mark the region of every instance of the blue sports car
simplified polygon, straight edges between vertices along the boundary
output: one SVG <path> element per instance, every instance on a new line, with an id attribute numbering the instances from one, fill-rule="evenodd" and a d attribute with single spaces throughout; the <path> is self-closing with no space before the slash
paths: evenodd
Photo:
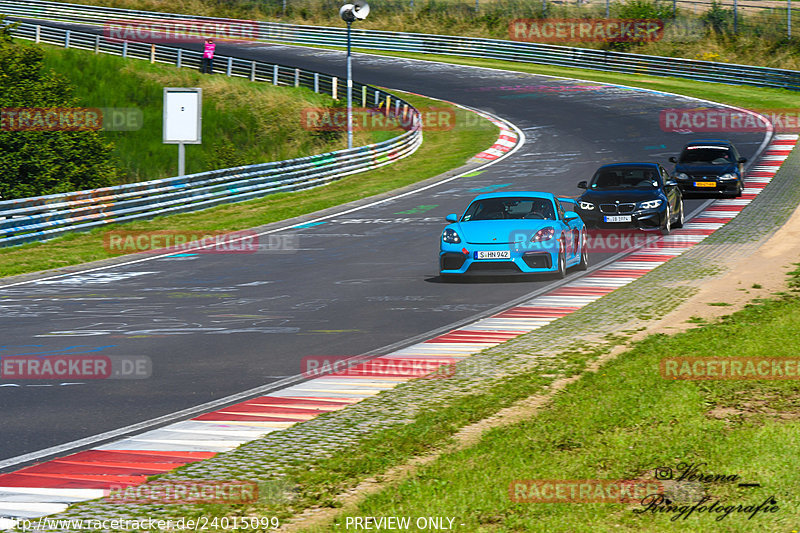
<path id="1" fill-rule="evenodd" d="M 505 192 L 480 195 L 473 200 L 462 215 L 452 214 L 445 218 L 450 223 L 442 232 L 440 254 L 440 274 L 443 280 L 461 275 L 553 273 L 560 278 L 565 276 L 567 268 L 574 266 L 585 270 L 588 265 L 588 252 L 586 248 L 586 228 L 581 218 L 574 210 L 575 200 L 555 197 L 552 193 L 538 192 Z M 565 211 L 562 203 L 568 204 L 571 209 Z"/>

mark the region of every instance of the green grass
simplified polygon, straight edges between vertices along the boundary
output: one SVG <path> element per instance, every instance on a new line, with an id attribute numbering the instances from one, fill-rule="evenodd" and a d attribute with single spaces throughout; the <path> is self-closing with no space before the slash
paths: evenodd
<path id="1" fill-rule="evenodd" d="M 201 87 L 203 91 L 202 145 L 187 145 L 186 169 L 188 174 L 221 168 L 294 158 L 346 148 L 346 138 L 343 132 L 315 132 L 302 128 L 301 109 L 338 106 L 332 98 L 303 88 L 276 87 L 266 83 L 253 83 L 240 78 L 228 78 L 221 74 L 210 76 L 192 70 L 78 50 L 45 46 L 45 66 L 68 79 L 81 106 L 96 108 L 119 108 L 136 110 L 144 120 L 132 123 L 133 131 L 104 131 L 102 135 L 115 144 L 114 157 L 126 183 L 177 175 L 177 145 L 162 144 L 163 87 Z M 400 132 L 381 132 L 376 134 L 359 133 L 355 140 L 356 146 L 378 141 L 395 135 Z"/>
<path id="2" fill-rule="evenodd" d="M 800 474 L 791 461 L 800 454 L 800 434 L 797 428 L 800 388 L 798 381 L 674 381 L 660 376 L 659 361 L 675 356 L 797 358 L 797 332 L 800 327 L 800 295 L 795 291 L 757 305 L 751 305 L 719 322 L 671 336 L 652 335 L 557 395 L 550 405 L 524 422 L 492 430 L 476 446 L 446 454 L 405 481 L 366 498 L 353 513 L 340 514 L 336 521 L 341 524 L 347 516 L 454 516 L 457 531 L 531 531 L 540 532 L 613 531 L 792 531 L 800 521 Z M 698 514 L 670 521 L 677 513 L 633 513 L 646 508 L 639 503 L 538 503 L 510 501 L 509 487 L 513 480 L 653 479 L 655 468 L 668 467 L 677 473 L 681 463 L 698 464 L 704 474 L 739 475 L 737 483 L 718 482 L 666 486 L 667 495 L 679 506 L 697 501 L 702 493 L 726 506 L 758 504 L 773 496 L 780 510 L 748 519 L 746 514 L 734 513 L 716 522 L 720 515 Z M 738 483 L 759 483 L 759 487 L 737 487 Z M 800 270 L 792 273 L 797 281 Z"/>
<path id="3" fill-rule="evenodd" d="M 178 215 L 122 225 L 110 226 L 87 233 L 75 233 L 50 241 L 0 249 L 0 277 L 78 264 L 116 256 L 103 248 L 103 235 L 109 231 L 123 229 L 133 231 L 157 231 L 161 230 L 190 231 L 236 230 L 253 227 L 313 212 L 395 189 L 435 176 L 464 164 L 470 157 L 490 146 L 497 139 L 498 129 L 485 119 L 465 121 L 465 112 L 458 110 L 456 115 L 461 118 L 453 130 L 425 131 L 423 145 L 411 156 L 376 170 L 353 175 L 325 186 L 295 193 L 282 193 L 251 201 L 226 205 L 193 213 Z M 408 94 L 402 96 L 417 108 L 432 107 L 452 107 L 441 102 Z"/>
<path id="4" fill-rule="evenodd" d="M 611 18 L 636 19 L 662 19 L 667 25 L 663 38 L 655 42 L 637 43 L 592 42 L 556 43 L 583 47 L 619 50 L 644 54 L 738 63 L 797 69 L 800 65 L 800 51 L 794 30 L 795 40 L 786 39 L 785 9 L 763 9 L 753 12 L 739 9 L 738 34 L 733 34 L 733 13 L 728 2 L 722 3 L 711 12 L 701 15 L 682 7 L 676 11 L 677 25 L 673 21 L 672 3 L 663 1 L 627 0 L 610 2 Z M 390 0 L 373 6 L 368 18 L 356 26 L 363 29 L 453 35 L 501 39 L 510 39 L 509 23 L 518 19 L 539 19 L 542 15 L 542 2 L 515 0 L 479 0 L 479 11 L 475 10 L 475 2 L 471 0 L 416 0 L 412 8 L 410 0 Z M 68 0 L 73 2 L 154 11 L 164 11 L 253 20 L 265 20 L 319 26 L 344 27 L 338 15 L 338 4 L 308 0 L 294 0 L 285 3 L 280 0 L 184 0 L 166 5 L 162 0 Z M 605 18 L 605 1 L 595 0 L 591 2 L 547 2 L 547 16 L 553 18 Z M 796 11 L 793 17 L 795 29 L 800 26 Z M 704 11 L 708 6 L 697 6 Z"/>

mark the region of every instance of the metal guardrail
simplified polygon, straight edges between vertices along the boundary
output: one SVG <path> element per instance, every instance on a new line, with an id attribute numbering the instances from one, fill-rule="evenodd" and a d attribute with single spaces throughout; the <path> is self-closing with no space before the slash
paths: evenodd
<path id="1" fill-rule="evenodd" d="M 705 81 L 742 85 L 760 86 L 800 90 L 800 72 L 773 68 L 654 56 L 602 50 L 503 40 L 410 33 L 353 29 L 353 45 L 358 48 L 507 60 L 606 71 L 677 77 Z M 13 16 L 100 25 L 110 21 L 135 20 L 165 20 L 172 19 L 208 21 L 225 20 L 181 14 L 140 11 L 38 0 L 27 0 L 23 3 L 6 0 L 0 0 L 0 12 Z M 346 29 L 267 22 L 246 21 L 256 25 L 259 33 L 258 40 L 342 47 L 346 46 Z"/>
<path id="2" fill-rule="evenodd" d="M 203 209 L 226 203 L 248 200 L 274 193 L 300 190 L 318 186 L 351 174 L 377 168 L 413 153 L 422 142 L 422 129 L 418 111 L 406 101 L 373 87 L 353 82 L 354 103 L 403 118 L 402 123 L 412 124 L 409 130 L 394 138 L 375 144 L 296 159 L 217 170 L 184 176 L 55 195 L 0 201 L 0 247 L 48 239 L 73 231 L 83 231 L 105 225 Z M 14 32 L 15 36 L 35 41 L 183 66 L 200 67 L 202 52 L 136 42 L 112 42 L 94 34 L 23 23 Z M 217 55 L 214 62 L 224 66 L 226 74 L 274 84 L 308 88 L 338 98 L 346 89 L 344 82 L 330 75 L 286 66 Z"/>

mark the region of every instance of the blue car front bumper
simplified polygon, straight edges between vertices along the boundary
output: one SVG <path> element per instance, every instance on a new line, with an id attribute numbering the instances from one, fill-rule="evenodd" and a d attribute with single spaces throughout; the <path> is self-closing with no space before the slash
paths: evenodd
<path id="1" fill-rule="evenodd" d="M 558 270 L 558 257 L 559 249 L 555 241 L 553 246 L 528 246 L 522 247 L 507 243 L 489 245 L 468 244 L 470 245 L 456 244 L 450 245 L 443 243 L 439 256 L 440 266 L 440 273 L 446 275 L 522 274 L 535 273 L 551 273 Z M 492 257 L 485 259 L 479 258 L 480 255 L 493 255 L 486 252 L 506 254 L 507 257 Z"/>

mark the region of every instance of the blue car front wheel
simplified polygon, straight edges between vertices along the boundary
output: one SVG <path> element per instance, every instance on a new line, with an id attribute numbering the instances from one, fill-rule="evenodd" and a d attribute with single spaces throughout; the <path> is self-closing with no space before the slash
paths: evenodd
<path id="1" fill-rule="evenodd" d="M 558 256 L 558 269 L 556 273 L 558 279 L 563 279 L 566 275 L 566 255 L 565 248 L 562 241 L 560 244 L 560 248 Z"/>

